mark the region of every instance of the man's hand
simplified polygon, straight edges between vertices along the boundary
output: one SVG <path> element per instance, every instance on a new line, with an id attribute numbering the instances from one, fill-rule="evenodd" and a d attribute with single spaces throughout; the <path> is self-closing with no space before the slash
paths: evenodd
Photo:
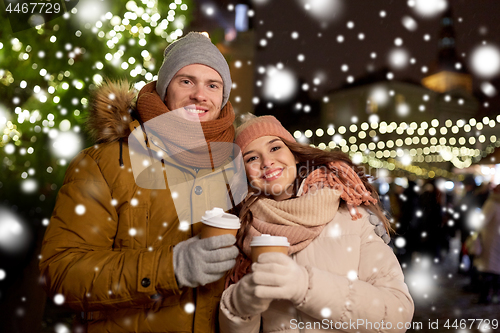
<path id="1" fill-rule="evenodd" d="M 257 263 L 252 264 L 253 276 L 253 282 L 257 285 L 255 289 L 255 295 L 261 298 L 284 299 L 289 300 L 295 305 L 300 304 L 304 299 L 309 286 L 309 275 L 305 267 L 298 265 L 293 259 L 282 253 L 274 252 L 268 252 L 260 255 Z"/>
<path id="2" fill-rule="evenodd" d="M 219 280 L 223 275 L 235 265 L 235 259 L 239 252 L 236 246 L 230 246 L 236 243 L 236 238 L 231 234 L 224 235 L 201 239 L 197 236 L 191 238 L 185 241 L 178 243 L 173 249 L 174 270 L 177 281 L 180 288 L 185 287 L 193 288 Z"/>

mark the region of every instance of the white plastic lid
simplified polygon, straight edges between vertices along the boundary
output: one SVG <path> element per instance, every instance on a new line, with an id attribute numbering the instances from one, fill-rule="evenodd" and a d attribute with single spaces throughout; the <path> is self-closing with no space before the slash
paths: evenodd
<path id="1" fill-rule="evenodd" d="M 210 210 L 206 211 L 204 216 L 202 216 L 201 221 L 203 223 L 210 226 L 223 229 L 239 229 L 241 224 L 239 218 L 233 214 L 225 213 L 223 209 L 217 207 Z"/>
<path id="2" fill-rule="evenodd" d="M 254 236 L 250 245 L 251 246 L 284 246 L 288 247 L 291 245 L 288 241 L 287 237 L 276 236 L 272 236 L 268 234 L 263 234 L 260 236 Z"/>

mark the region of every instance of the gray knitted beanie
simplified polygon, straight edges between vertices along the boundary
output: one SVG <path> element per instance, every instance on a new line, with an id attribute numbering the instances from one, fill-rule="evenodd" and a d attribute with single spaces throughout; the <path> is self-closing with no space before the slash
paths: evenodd
<path id="1" fill-rule="evenodd" d="M 189 32 L 186 36 L 175 41 L 168 46 L 164 52 L 164 61 L 158 72 L 158 80 L 156 86 L 156 91 L 164 101 L 167 88 L 171 80 L 178 71 L 187 65 L 196 64 L 200 64 L 208 66 L 217 71 L 223 80 L 223 100 L 221 108 L 225 106 L 229 97 L 232 84 L 229 67 L 225 59 L 221 53 L 208 37 L 198 32 Z"/>

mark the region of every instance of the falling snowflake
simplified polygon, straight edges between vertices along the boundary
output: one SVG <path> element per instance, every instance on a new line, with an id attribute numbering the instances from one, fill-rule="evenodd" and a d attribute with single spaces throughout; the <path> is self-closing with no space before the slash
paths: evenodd
<path id="1" fill-rule="evenodd" d="M 187 303 L 184 307 L 185 312 L 189 314 L 193 313 L 195 309 L 195 305 L 192 303 Z"/>
<path id="2" fill-rule="evenodd" d="M 483 78 L 490 78 L 496 75 L 500 72 L 500 51 L 498 47 L 491 45 L 485 45 L 477 47 L 473 50 L 471 54 L 470 59 L 471 70 L 477 75 Z"/>
<path id="3" fill-rule="evenodd" d="M 323 318 L 327 318 L 331 316 L 332 312 L 331 313 L 331 309 L 324 307 L 326 308 L 321 309 L 321 315 Z"/>
<path id="4" fill-rule="evenodd" d="M 85 214 L 86 210 L 85 206 L 82 204 L 80 204 L 76 206 L 75 209 L 76 214 L 81 215 Z"/>
<path id="5" fill-rule="evenodd" d="M 53 299 L 54 303 L 57 305 L 62 305 L 64 302 L 65 301 L 65 297 L 61 294 L 56 294 Z"/>

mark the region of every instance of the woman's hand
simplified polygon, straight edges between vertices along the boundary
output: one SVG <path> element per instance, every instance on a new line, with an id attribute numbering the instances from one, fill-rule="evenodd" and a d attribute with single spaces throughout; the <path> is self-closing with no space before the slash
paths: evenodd
<path id="1" fill-rule="evenodd" d="M 256 289 L 257 285 L 253 281 L 254 273 L 246 275 L 235 285 L 231 295 L 231 300 L 232 306 L 239 316 L 244 317 L 251 316 L 262 313 L 267 310 L 273 298 L 265 297 L 260 297 L 256 296 Z"/>
<path id="2" fill-rule="evenodd" d="M 305 298 L 309 285 L 309 274 L 305 267 L 299 265 L 291 258 L 283 253 L 273 252 L 268 252 L 260 255 L 257 262 L 252 265 L 253 282 L 255 283 L 255 295 L 260 298 L 283 299 L 289 300 L 295 305 L 300 304 Z"/>

